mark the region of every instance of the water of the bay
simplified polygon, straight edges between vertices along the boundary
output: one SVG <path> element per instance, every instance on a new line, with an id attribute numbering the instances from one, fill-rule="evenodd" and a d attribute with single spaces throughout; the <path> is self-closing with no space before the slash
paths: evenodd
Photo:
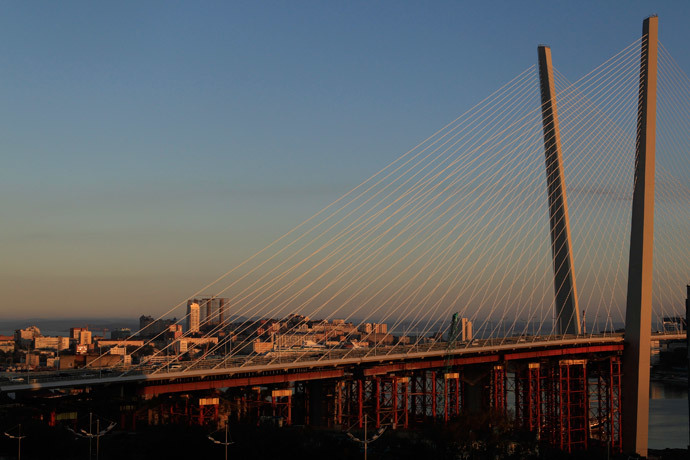
<path id="1" fill-rule="evenodd" d="M 649 430 L 649 448 L 653 449 L 676 448 L 687 448 L 690 443 L 688 421 L 688 397 L 687 384 L 652 381 L 651 388 Z"/>

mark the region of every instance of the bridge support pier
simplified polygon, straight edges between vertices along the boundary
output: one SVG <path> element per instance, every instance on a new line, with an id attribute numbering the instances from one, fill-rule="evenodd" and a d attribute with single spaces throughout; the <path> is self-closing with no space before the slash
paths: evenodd
<path id="1" fill-rule="evenodd" d="M 613 357 L 606 361 L 600 362 L 592 369 L 592 375 L 596 380 L 593 395 L 591 391 L 590 401 L 595 403 L 595 413 L 589 416 L 595 415 L 590 433 L 591 438 L 598 440 L 603 444 L 607 444 L 612 452 L 622 452 L 621 423 L 621 385 L 622 381 L 621 368 L 621 360 L 617 357 Z"/>
<path id="2" fill-rule="evenodd" d="M 409 393 L 410 409 L 410 423 L 414 424 L 420 422 L 424 422 L 428 414 L 427 405 L 426 381 L 427 372 L 418 372 L 412 374 L 410 377 L 410 389 Z"/>
<path id="3" fill-rule="evenodd" d="M 288 388 L 289 389 L 276 390 L 272 390 L 271 395 L 271 399 L 272 417 L 282 417 L 286 426 L 292 425 L 292 390 Z"/>
<path id="4" fill-rule="evenodd" d="M 491 372 L 490 381 L 490 405 L 491 409 L 500 414 L 505 414 L 507 406 L 506 389 L 506 369 L 504 365 L 500 364 L 494 366 Z"/>
<path id="5" fill-rule="evenodd" d="M 515 364 L 515 422 L 517 427 L 536 433 L 539 439 L 568 452 L 587 449 L 592 442 L 615 453 L 622 451 L 621 432 L 621 360 L 618 355 L 593 359 L 545 360 L 539 362 Z"/>
<path id="6" fill-rule="evenodd" d="M 540 373 L 541 367 L 539 362 L 529 364 L 516 370 L 515 375 L 515 390 L 516 394 L 515 399 L 516 426 L 525 430 L 535 432 L 541 439 L 542 421 L 541 374 Z"/>
<path id="7" fill-rule="evenodd" d="M 346 428 L 354 427 L 363 428 L 365 415 L 376 428 L 385 425 L 403 428 L 407 428 L 410 423 L 410 419 L 415 417 L 414 412 L 410 418 L 412 396 L 409 389 L 411 377 L 394 376 L 378 376 L 368 379 L 347 380 L 339 382 L 336 386 L 335 399 L 335 412 L 337 416 L 336 423 Z"/>
<path id="8" fill-rule="evenodd" d="M 195 419 L 199 426 L 203 426 L 209 424 L 217 424 L 219 417 L 219 406 L 217 402 L 214 404 L 200 404 L 196 410 L 197 413 Z"/>
<path id="9" fill-rule="evenodd" d="M 560 392 L 559 396 L 560 432 L 560 449 L 569 453 L 575 450 L 586 450 L 588 446 L 589 434 L 589 408 L 587 370 L 587 360 L 561 360 L 559 364 L 559 386 Z"/>
<path id="10" fill-rule="evenodd" d="M 443 391 L 442 401 L 443 407 L 442 417 L 444 422 L 448 422 L 448 420 L 459 415 L 461 408 L 460 404 L 461 396 L 461 387 L 460 372 L 443 373 L 443 381 L 441 382 Z"/>

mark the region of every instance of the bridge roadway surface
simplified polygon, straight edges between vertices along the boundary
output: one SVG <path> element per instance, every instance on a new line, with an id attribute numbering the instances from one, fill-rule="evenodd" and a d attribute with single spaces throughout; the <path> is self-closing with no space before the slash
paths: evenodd
<path id="1" fill-rule="evenodd" d="M 109 368 L 105 369 L 90 368 L 66 371 L 7 374 L 0 384 L 0 392 L 12 392 L 128 383 L 141 385 L 141 394 L 155 395 L 163 393 L 324 379 L 345 377 L 358 368 L 363 376 L 378 375 L 394 372 L 443 368 L 446 364 L 459 365 L 491 363 L 560 356 L 564 357 L 593 353 L 622 351 L 624 346 L 623 334 L 577 336 L 538 336 L 475 340 L 463 343 L 461 347 L 449 350 L 444 342 L 431 345 L 399 345 L 369 349 L 332 349 L 321 352 L 309 351 L 298 357 L 292 352 L 225 359 L 218 357 L 201 361 L 178 362 L 183 368 L 174 370 L 164 367 Z M 685 333 L 653 333 L 652 341 L 686 340 Z"/>

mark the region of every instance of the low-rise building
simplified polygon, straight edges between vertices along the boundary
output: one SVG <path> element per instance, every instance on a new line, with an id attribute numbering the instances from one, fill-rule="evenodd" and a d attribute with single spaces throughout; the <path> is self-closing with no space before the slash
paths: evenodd
<path id="1" fill-rule="evenodd" d="M 59 370 L 81 368 L 88 366 L 95 368 L 108 368 L 120 364 L 124 362 L 123 356 L 119 355 L 73 355 L 61 355 L 59 361 Z"/>
<path id="2" fill-rule="evenodd" d="M 300 347 L 304 346 L 305 340 L 305 335 L 299 334 L 274 334 L 273 337 L 274 349 L 285 349 L 295 347 Z"/>
<path id="3" fill-rule="evenodd" d="M 32 344 L 35 337 L 41 337 L 41 333 L 39 328 L 35 326 L 31 326 L 27 328 L 15 330 L 15 342 L 21 345 L 26 346 Z"/>
<path id="4" fill-rule="evenodd" d="M 101 348 L 112 347 L 143 347 L 145 342 L 142 340 L 100 340 L 96 342 L 96 346 Z"/>
<path id="5" fill-rule="evenodd" d="M 370 345 L 392 345 L 395 339 L 392 335 L 385 333 L 372 333 L 364 335 L 361 340 L 363 341 L 369 342 Z"/>
<path id="6" fill-rule="evenodd" d="M 64 350 L 69 348 L 70 344 L 70 337 L 34 337 L 34 349 L 48 349 L 60 351 Z"/>
<path id="7" fill-rule="evenodd" d="M 218 337 L 187 337 L 185 338 L 180 338 L 175 342 L 173 347 L 177 353 L 184 353 L 191 349 L 196 347 L 205 345 L 210 346 L 214 345 L 218 343 Z"/>
<path id="8" fill-rule="evenodd" d="M 268 352 L 272 350 L 273 348 L 273 342 L 267 341 L 269 342 L 262 342 L 261 340 L 257 339 L 252 342 L 251 351 L 259 354 Z"/>
<path id="9" fill-rule="evenodd" d="M 35 368 L 39 366 L 40 360 L 40 354 L 28 353 L 24 356 L 24 362 L 31 368 Z"/>
<path id="10" fill-rule="evenodd" d="M 359 332 L 366 334 L 372 333 L 379 334 L 386 334 L 388 329 L 387 324 L 383 323 L 363 323 L 358 328 Z"/>
<path id="11" fill-rule="evenodd" d="M 115 346 L 111 348 L 108 351 L 109 354 L 117 355 L 121 355 L 123 356 L 127 354 L 127 350 L 126 347 L 122 346 Z"/>
<path id="12" fill-rule="evenodd" d="M 15 349 L 15 344 L 14 337 L 12 336 L 0 335 L 0 351 L 4 352 L 5 353 L 10 353 L 14 351 Z"/>

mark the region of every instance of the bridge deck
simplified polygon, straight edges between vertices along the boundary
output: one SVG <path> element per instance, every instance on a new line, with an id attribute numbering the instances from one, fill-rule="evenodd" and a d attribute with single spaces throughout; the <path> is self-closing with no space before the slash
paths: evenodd
<path id="1" fill-rule="evenodd" d="M 395 346 L 370 350 L 330 350 L 302 355 L 298 359 L 293 355 L 263 356 L 259 355 L 243 359 L 224 360 L 217 358 L 187 364 L 187 368 L 171 370 L 167 368 L 140 368 L 134 370 L 119 368 L 101 370 L 90 368 L 80 370 L 42 374 L 23 374 L 22 381 L 5 381 L 0 386 L 0 391 L 6 392 L 86 386 L 117 383 L 143 383 L 147 386 L 178 384 L 195 389 L 201 387 L 195 382 L 206 381 L 205 387 L 212 388 L 260 384 L 263 380 L 290 381 L 341 377 L 347 368 L 363 367 L 366 375 L 426 368 L 442 367 L 448 358 L 453 365 L 526 359 L 563 355 L 583 354 L 622 349 L 625 338 L 620 334 L 603 336 L 573 336 L 513 338 L 480 340 L 460 344 L 456 349 L 448 350 L 445 342 L 422 348 L 418 346 Z M 686 336 L 682 334 L 655 334 L 652 338 L 656 341 L 683 340 Z"/>

